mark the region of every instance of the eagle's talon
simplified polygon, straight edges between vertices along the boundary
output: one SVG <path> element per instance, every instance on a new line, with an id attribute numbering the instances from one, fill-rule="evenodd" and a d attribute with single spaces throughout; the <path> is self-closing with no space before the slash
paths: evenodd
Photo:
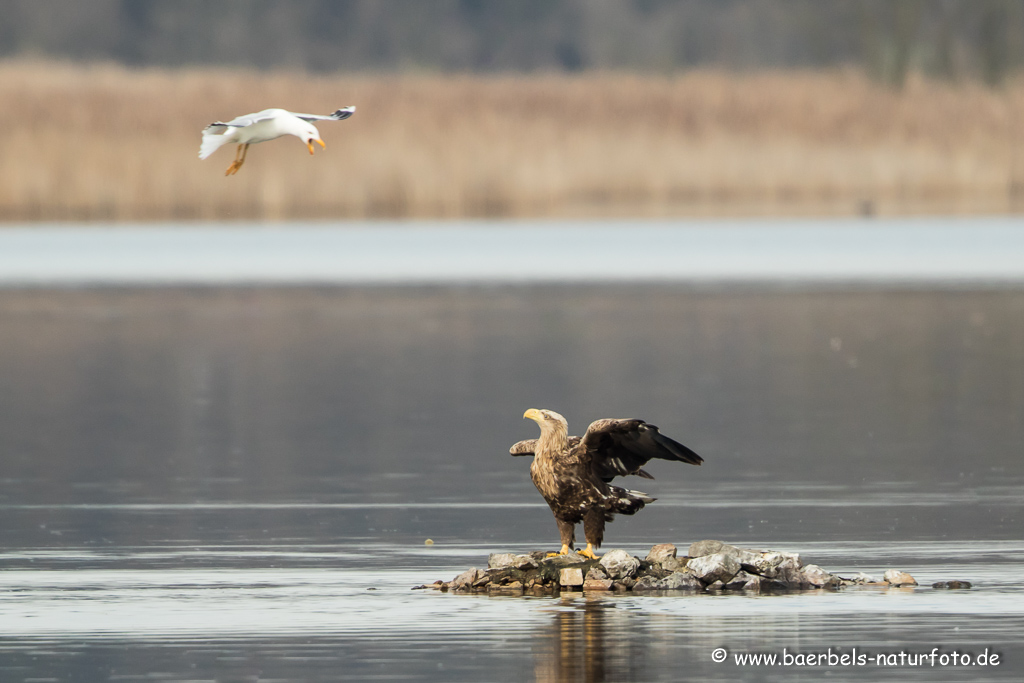
<path id="1" fill-rule="evenodd" d="M 587 558 L 592 560 L 596 560 L 600 558 L 594 553 L 593 545 L 588 543 L 587 547 L 585 549 L 577 551 L 579 555 Z"/>

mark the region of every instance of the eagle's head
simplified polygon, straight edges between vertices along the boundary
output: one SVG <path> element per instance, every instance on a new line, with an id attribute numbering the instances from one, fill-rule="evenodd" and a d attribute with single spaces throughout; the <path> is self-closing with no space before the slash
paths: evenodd
<path id="1" fill-rule="evenodd" d="M 568 427 L 566 419 L 558 413 L 550 410 L 532 408 L 525 411 L 523 417 L 533 420 L 540 426 L 542 437 L 552 434 L 557 434 L 566 435 Z"/>
<path id="2" fill-rule="evenodd" d="M 541 433 L 535 453 L 536 457 L 542 459 L 556 453 L 564 452 L 568 447 L 568 427 L 567 422 L 563 416 L 551 410 L 531 408 L 524 413 L 523 417 L 534 420 L 540 427 Z"/>

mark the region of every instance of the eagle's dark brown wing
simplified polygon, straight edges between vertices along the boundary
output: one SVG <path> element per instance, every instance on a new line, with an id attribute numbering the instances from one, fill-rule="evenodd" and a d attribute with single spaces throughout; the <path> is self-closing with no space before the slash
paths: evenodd
<path id="1" fill-rule="evenodd" d="M 648 478 L 654 478 L 640 468 L 653 458 L 700 465 L 704 460 L 689 448 L 660 433 L 657 427 L 638 419 L 602 419 L 591 423 L 581 441 L 581 445 L 590 455 L 594 473 L 607 483 L 617 476 L 636 475 Z"/>
<path id="2" fill-rule="evenodd" d="M 528 439 L 516 443 L 510 447 L 510 454 L 514 456 L 534 456 L 538 439 Z M 576 436 L 571 436 L 567 438 L 570 449 L 580 443 L 582 437 Z"/>

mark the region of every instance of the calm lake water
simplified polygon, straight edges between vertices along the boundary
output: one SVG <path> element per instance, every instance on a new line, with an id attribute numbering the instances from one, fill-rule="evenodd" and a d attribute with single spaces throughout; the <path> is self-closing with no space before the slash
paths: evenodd
<path id="1" fill-rule="evenodd" d="M 930 222 L 825 225 L 826 237 L 805 238 L 809 224 L 741 224 L 715 236 L 710 226 L 598 225 L 588 263 L 612 264 L 639 239 L 654 266 L 634 257 L 611 282 L 553 264 L 574 262 L 585 226 L 547 227 L 558 254 L 541 273 L 513 243 L 537 244 L 538 231 L 520 226 L 398 228 L 264 230 L 13 230 L 0 236 L 0 543 L 0 681 L 560 681 L 1019 680 L 1024 677 L 1024 278 L 1024 227 L 1009 221 L 936 221 L 931 241 L 913 241 Z M 509 444 L 537 433 L 521 415 L 527 407 L 555 408 L 578 434 L 596 417 L 643 417 L 705 457 L 703 468 L 651 462 L 656 481 L 631 482 L 659 499 L 639 514 L 610 524 L 604 546 L 644 555 L 653 543 L 717 538 L 745 546 L 788 550 L 841 575 L 901 568 L 917 577 L 921 588 L 764 596 L 563 595 L 559 598 L 493 598 L 409 590 L 486 563 L 488 552 L 557 548 L 558 530 L 528 477 L 528 462 L 507 456 Z M 315 271 L 347 238 L 395 251 L 362 278 Z M 735 655 L 853 653 L 874 658 L 863 666 L 741 666 Z M 878 666 L 875 655 L 929 654 L 999 654 L 999 664 Z M 461 256 L 407 281 L 382 275 L 396 263 L 449 258 L 453 248 Z M 669 255 L 701 243 L 711 264 L 671 271 Z M 214 278 L 216 262 L 241 253 L 233 277 Z M 290 264 L 262 283 L 257 275 L 277 254 Z M 969 579 L 971 591 L 936 591 L 931 582 Z M 775 259 L 789 259 L 790 269 L 756 270 Z M 779 255 L 786 243 L 803 244 L 802 256 Z"/>

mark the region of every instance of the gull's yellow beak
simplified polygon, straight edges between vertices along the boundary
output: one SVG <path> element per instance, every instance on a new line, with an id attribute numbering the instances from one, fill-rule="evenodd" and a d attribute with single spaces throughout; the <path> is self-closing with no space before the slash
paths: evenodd
<path id="1" fill-rule="evenodd" d="M 308 149 L 310 154 L 313 155 L 314 151 L 313 143 L 314 141 L 320 144 L 322 148 L 326 147 L 325 143 L 321 140 L 317 139 L 313 140 L 307 142 Z"/>
<path id="2" fill-rule="evenodd" d="M 525 419 L 527 418 L 535 421 L 539 420 L 541 416 L 538 410 L 532 408 L 524 411 L 523 418 Z"/>

